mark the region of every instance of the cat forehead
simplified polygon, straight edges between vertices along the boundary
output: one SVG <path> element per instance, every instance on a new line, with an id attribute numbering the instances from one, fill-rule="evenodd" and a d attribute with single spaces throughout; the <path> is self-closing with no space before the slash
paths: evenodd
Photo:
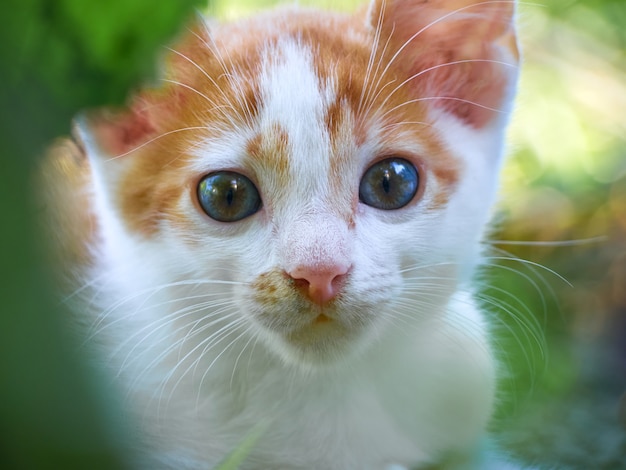
<path id="1" fill-rule="evenodd" d="M 420 172 L 420 186 L 428 188 L 425 207 L 439 209 L 458 188 L 463 172 L 496 162 L 500 150 L 479 142 L 500 142 L 499 132 L 505 123 L 508 108 L 506 98 L 514 88 L 515 64 L 502 61 L 499 39 L 512 37 L 501 14 L 485 15 L 486 26 L 460 17 L 441 28 L 427 29 L 436 23 L 427 15 L 405 14 L 402 2 L 388 2 L 389 7 L 368 20 L 365 16 L 292 11 L 275 13 L 213 28 L 195 25 L 170 50 L 165 59 L 163 86 L 142 90 L 120 117 L 94 119 L 94 151 L 121 161 L 120 165 L 101 165 L 110 183 L 120 188 L 122 212 L 128 220 L 142 219 L 152 232 L 165 214 L 197 186 L 199 180 L 213 171 L 237 171 L 248 177 L 259 189 L 266 209 L 271 201 L 303 207 L 319 201 L 326 206 L 341 205 L 341 214 L 353 214 L 358 201 L 359 180 L 370 165 L 391 156 L 412 160 Z M 415 3 L 437 17 L 441 0 Z M 488 9 L 501 2 L 481 2 L 472 7 Z"/>
<path id="2" fill-rule="evenodd" d="M 216 114 L 220 120 L 225 113 L 233 115 L 235 121 L 220 126 L 210 125 L 219 132 L 209 132 L 200 148 L 206 148 L 197 163 L 202 167 L 241 164 L 242 159 L 248 159 L 253 166 L 260 164 L 263 156 L 270 158 L 265 167 L 276 166 L 283 169 L 301 163 L 318 175 L 327 172 L 332 161 L 342 166 L 337 159 L 348 154 L 346 147 L 355 144 L 362 146 L 376 139 L 378 130 L 384 127 L 380 116 L 386 109 L 378 106 L 388 95 L 377 91 L 381 84 L 374 75 L 372 61 L 383 59 L 376 55 L 376 45 L 364 15 L 347 15 L 298 9 L 284 8 L 246 21 L 217 27 L 209 40 L 202 40 L 200 46 L 219 59 L 212 62 L 207 74 L 219 77 L 228 75 L 229 79 L 214 98 L 220 109 Z M 396 116 L 409 109 L 409 106 L 387 116 L 387 121 L 422 121 L 424 116 Z M 387 102 L 387 109 L 409 99 L 400 90 Z M 196 87 L 201 90 L 211 82 L 200 76 Z M 292 175 L 303 176 L 303 168 L 293 168 Z M 387 74 L 384 80 L 394 81 L 393 68 Z M 226 152 L 209 151 L 212 146 Z M 279 158 L 286 149 L 287 159 Z M 277 148 L 274 153 L 269 151 L 272 145 Z M 385 139 L 389 142 L 393 136 L 385 135 Z M 271 162 L 271 153 L 278 159 Z M 404 143 L 407 139 L 397 138 Z"/>
<path id="3" fill-rule="evenodd" d="M 352 49 L 352 56 L 348 58 L 337 53 L 338 45 L 306 41 L 296 35 L 288 35 L 280 39 L 265 43 L 256 63 L 254 117 L 246 125 L 233 128 L 205 140 L 197 148 L 195 165 L 198 171 L 204 173 L 221 169 L 249 171 L 258 184 L 274 196 L 288 194 L 288 198 L 273 197 L 274 201 L 305 202 L 307 206 L 324 205 L 350 219 L 358 200 L 356 186 L 365 167 L 375 158 L 385 154 L 405 151 L 409 154 L 441 153 L 428 150 L 430 132 L 383 132 L 385 122 L 367 107 L 367 79 L 364 74 L 370 51 L 362 47 L 358 50 Z M 410 117 L 414 121 L 424 120 L 422 115 Z"/>
<path id="4" fill-rule="evenodd" d="M 292 201 L 300 195 L 304 198 L 328 199 L 331 191 L 335 201 L 343 199 L 346 206 L 352 199 L 353 187 L 342 191 L 346 194 L 341 198 L 342 188 L 332 184 L 339 146 L 345 151 L 352 146 L 347 134 L 339 145 L 334 131 L 331 127 L 329 113 L 337 113 L 332 109 L 338 97 L 337 80 L 331 74 L 321 75 L 315 67 L 312 50 L 292 37 L 265 46 L 261 56 L 257 83 L 255 111 L 254 119 L 245 126 L 234 128 L 218 136 L 206 139 L 198 148 L 196 165 L 202 170 L 235 169 L 252 171 L 253 177 L 269 191 L 278 192 L 288 189 Z"/>
<path id="5" fill-rule="evenodd" d="M 277 125 L 286 131 L 289 136 L 306 138 L 311 133 L 321 135 L 326 133 L 327 129 L 318 128 L 326 112 L 337 96 L 334 76 L 321 77 L 313 67 L 311 50 L 292 40 L 286 40 L 268 48 L 264 55 L 262 71 L 259 81 L 259 91 L 261 104 L 258 122 L 262 128 L 270 128 Z M 309 143 L 315 145 L 314 138 Z"/>

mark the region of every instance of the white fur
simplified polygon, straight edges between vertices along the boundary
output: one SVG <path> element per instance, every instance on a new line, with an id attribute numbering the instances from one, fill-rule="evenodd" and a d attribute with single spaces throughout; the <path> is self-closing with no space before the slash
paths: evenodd
<path id="1" fill-rule="evenodd" d="M 93 339 L 101 343 L 146 439 L 145 468 L 208 468 L 217 464 L 253 431 L 260 436 L 243 468 L 377 469 L 433 463 L 448 452 L 469 453 L 479 441 L 491 413 L 495 382 L 495 366 L 488 340 L 488 327 L 472 298 L 468 280 L 477 262 L 480 242 L 494 195 L 506 116 L 479 132 L 444 114 L 433 119 L 454 157 L 461 161 L 464 176 L 449 203 L 436 213 L 425 209 L 437 189 L 432 174 L 421 202 L 390 214 L 359 204 L 352 229 L 335 209 L 335 196 L 328 175 L 332 148 L 323 121 L 324 111 L 334 97 L 334 83 L 321 83 L 311 67 L 311 52 L 289 40 L 268 51 L 261 79 L 262 107 L 258 121 L 249 128 L 234 129 L 197 144 L 195 168 L 200 174 L 224 168 L 252 170 L 242 159 L 248 137 L 278 124 L 289 134 L 292 176 L 284 188 L 271 171 L 256 175 L 264 202 L 262 214 L 233 225 L 214 223 L 199 213 L 193 216 L 194 229 L 185 235 L 199 243 L 185 243 L 178 228 L 162 225 L 159 236 L 148 240 L 128 232 L 120 222 L 106 191 L 122 164 L 101 153 L 84 134 L 94 173 L 94 198 L 102 231 L 97 265 L 91 276 L 97 287 L 90 302 L 95 314 Z M 257 318 L 250 285 L 260 274 L 276 269 L 288 270 L 293 263 L 320 263 L 334 256 L 347 260 L 352 267 L 342 302 L 358 305 L 344 322 L 357 333 L 352 338 L 338 335 L 334 344 L 300 350 Z M 355 152 L 354 167 L 346 171 L 347 194 L 358 190 L 358 178 L 376 157 L 378 131 L 371 129 L 369 140 L 359 147 L 346 132 L 344 145 Z M 288 328 L 299 328 L 298 312 L 275 312 Z M 414 134 L 400 144 L 415 149 L 423 146 Z M 180 203 L 191 213 L 197 212 L 188 200 Z"/>

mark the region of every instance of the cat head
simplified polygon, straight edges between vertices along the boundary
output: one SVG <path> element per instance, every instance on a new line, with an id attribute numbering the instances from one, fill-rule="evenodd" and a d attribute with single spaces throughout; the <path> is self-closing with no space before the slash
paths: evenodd
<path id="1" fill-rule="evenodd" d="M 389 328 L 419 323 L 438 313 L 473 268 L 496 188 L 503 136 L 517 77 L 518 54 L 513 24 L 514 2 L 465 0 L 374 0 L 367 10 L 353 16 L 283 8 L 239 23 L 208 26 L 198 21 L 167 54 L 161 85 L 139 91 L 124 110 L 87 113 L 79 120 L 78 131 L 92 165 L 95 201 L 110 266 L 131 266 L 120 274 L 125 286 L 138 292 L 173 288 L 181 300 L 203 292 L 216 302 L 211 307 L 186 310 L 176 321 L 189 326 L 201 321 L 216 327 L 195 337 L 201 343 L 207 334 L 221 327 L 244 343 L 255 336 L 286 362 L 298 364 L 327 363 L 364 347 Z M 150 315 L 164 315 L 162 302 Z"/>

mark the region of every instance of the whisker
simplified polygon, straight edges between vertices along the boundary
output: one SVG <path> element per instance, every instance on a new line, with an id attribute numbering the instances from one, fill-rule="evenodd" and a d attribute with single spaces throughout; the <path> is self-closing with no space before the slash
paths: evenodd
<path id="1" fill-rule="evenodd" d="M 488 63 L 506 66 L 513 68 L 517 68 L 517 65 L 501 61 L 489 59 L 464 59 L 435 65 L 419 71 L 403 81 L 392 90 L 385 98 L 378 107 L 378 110 L 382 109 L 395 93 L 411 81 L 425 74 L 442 68 L 469 63 Z M 412 100 L 405 103 L 410 103 L 422 100 L 423 99 L 454 99 L 476 105 L 490 110 L 502 112 L 501 111 L 487 107 L 471 101 L 468 101 L 453 97 L 430 97 L 426 98 L 420 98 L 416 100 Z M 383 116 L 403 105 L 403 104 L 395 107 L 383 114 Z M 375 96 L 374 101 L 378 98 L 380 92 Z"/>
<path id="2" fill-rule="evenodd" d="M 243 124 L 247 122 L 250 125 L 253 121 L 253 114 L 249 106 L 249 104 L 243 97 L 245 96 L 244 91 L 241 86 L 240 82 L 234 79 L 234 75 L 230 71 L 217 45 L 213 36 L 210 32 L 208 24 L 205 21 L 204 25 L 207 36 L 211 41 L 211 45 L 202 37 L 193 31 L 190 32 L 195 36 L 212 52 L 223 72 L 222 76 L 226 77 L 229 84 L 232 89 L 238 91 L 233 95 L 236 101 L 244 112 L 246 120 L 240 115 L 239 116 Z M 229 55 L 230 70 L 236 71 L 235 67 Z M 228 99 L 224 93 L 224 97 L 228 100 Z"/>
<path id="3" fill-rule="evenodd" d="M 404 273 L 412 271 L 433 268 L 443 266 L 447 266 L 456 265 L 459 263 L 453 262 L 438 262 L 436 263 L 432 263 L 420 265 L 417 265 L 402 269 L 398 272 L 403 273 Z"/>
<path id="4" fill-rule="evenodd" d="M 393 63 L 405 48 L 414 40 L 423 33 L 443 21 L 466 10 L 480 6 L 492 4 L 515 3 L 513 0 L 494 0 L 492 1 L 487 1 L 464 6 L 449 12 L 434 20 L 422 28 L 405 41 L 392 57 L 383 71 L 382 76 L 386 73 Z"/>
<path id="5" fill-rule="evenodd" d="M 529 343 L 531 338 L 540 349 L 542 358 L 545 359 L 543 347 L 545 343 L 540 327 L 534 328 L 532 324 L 524 321 L 515 310 L 508 302 L 483 294 L 478 294 L 477 298 L 490 305 L 494 306 L 508 315 L 520 328 Z M 520 348 L 524 350 L 523 346 L 520 342 Z M 534 317 L 530 316 L 528 320 L 532 319 Z M 535 323 L 535 326 L 540 326 Z"/>
<path id="6" fill-rule="evenodd" d="M 257 335 L 256 334 L 254 325 L 250 325 L 245 331 L 245 333 L 250 335 L 249 339 L 241 350 L 236 359 L 234 364 L 229 385 L 232 391 L 236 371 L 241 357 L 248 347 L 254 339 L 256 344 Z"/>
<path id="7" fill-rule="evenodd" d="M 144 376 L 161 362 L 165 358 L 171 354 L 176 348 L 180 349 L 183 345 L 187 338 L 181 338 L 170 344 L 147 364 L 137 376 L 133 382 L 133 386 L 140 381 L 143 376 Z M 208 323 L 195 333 L 198 334 L 211 327 L 232 317 L 236 317 L 238 313 L 232 312 Z M 171 334 L 174 334 L 188 326 L 186 325 L 179 328 Z M 177 363 L 181 363 L 184 358 L 182 360 L 179 355 Z M 220 314 L 227 310 L 223 309 L 220 313 Z M 143 353 L 149 353 L 148 349 Z M 210 339 L 210 337 L 204 340 L 205 341 Z"/>
<path id="8" fill-rule="evenodd" d="M 213 366 L 220 358 L 223 355 L 241 338 L 245 336 L 249 332 L 250 326 L 242 332 L 223 348 L 222 350 L 213 360 L 208 366 L 202 376 L 198 386 L 198 393 L 196 403 L 196 408 L 198 408 L 200 396 L 204 381 L 207 375 Z M 202 355 L 204 355 L 206 349 L 204 349 Z M 232 380 L 232 374 L 231 377 Z"/>
<path id="9" fill-rule="evenodd" d="M 142 148 L 152 143 L 165 137 L 176 133 L 188 131 L 199 130 L 210 130 L 210 128 L 206 126 L 191 126 L 187 127 L 181 128 L 165 132 L 123 153 L 110 158 L 104 161 L 110 161 L 121 158 Z"/>
<path id="10" fill-rule="evenodd" d="M 547 272 L 551 274 L 570 287 L 574 286 L 565 278 L 559 274 L 555 271 L 539 263 L 524 259 L 515 257 L 514 258 L 508 257 L 489 256 L 485 259 L 494 260 L 503 260 L 519 262 L 519 263 L 532 266 L 538 268 Z M 500 265 L 486 263 L 491 266 L 498 266 L 503 267 Z"/>
<path id="11" fill-rule="evenodd" d="M 415 103 L 425 101 L 437 100 L 441 100 L 456 101 L 468 104 L 488 110 L 499 113 L 504 113 L 505 111 L 495 108 L 484 105 L 474 101 L 460 98 L 447 96 L 432 96 L 428 97 L 423 97 L 406 101 L 386 111 L 381 117 L 382 120 L 388 115 L 397 110 L 405 106 Z"/>
<path id="12" fill-rule="evenodd" d="M 433 329 L 451 341 L 455 339 L 451 332 L 444 330 L 440 324 L 444 324 L 449 328 L 456 330 L 463 328 L 463 336 L 471 338 L 475 345 L 486 353 L 489 353 L 489 349 L 485 343 L 482 329 L 476 328 L 469 330 L 470 325 L 466 322 L 461 325 L 456 322 L 452 321 L 444 315 L 443 317 L 430 317 L 420 314 L 420 310 L 414 307 L 421 306 L 424 311 L 430 311 L 433 309 L 440 309 L 443 305 L 425 301 L 417 301 L 413 298 L 402 298 L 399 304 L 405 308 L 407 312 L 394 312 L 397 314 L 401 314 L 410 319 L 414 330 L 419 332 L 423 327 L 423 323 L 416 324 L 415 320 L 417 315 L 422 322 L 427 322 L 429 329 Z M 442 300 L 448 300 L 450 296 L 430 293 L 429 297 Z M 468 302 L 468 305 L 474 307 L 474 303 Z M 479 325 L 472 323 L 473 327 Z M 449 305 L 444 308 L 449 309 Z"/>
<path id="13" fill-rule="evenodd" d="M 356 114 L 360 115 L 364 99 L 367 104 L 372 88 L 369 82 L 370 76 L 378 50 L 378 49 L 386 5 L 386 0 L 381 1 L 381 6 L 377 22 L 373 42 L 369 57 L 365 76 L 363 82 L 363 86 Z M 389 42 L 389 37 L 378 61 L 375 74 L 376 75 L 385 50 Z"/>
<path id="14" fill-rule="evenodd" d="M 101 283 L 105 278 L 109 277 L 109 273 L 100 273 L 96 276 L 92 276 L 88 282 L 84 283 L 79 287 L 61 298 L 60 301 L 63 305 L 79 295 L 83 292 L 88 290 Z M 95 293 L 99 293 L 102 289 L 101 285 L 100 288 Z"/>
<path id="15" fill-rule="evenodd" d="M 195 88 L 191 86 L 176 80 L 166 79 L 161 79 L 161 81 L 182 87 L 188 89 L 193 92 L 197 94 L 203 98 L 214 107 L 206 111 L 220 111 L 223 117 L 225 117 L 230 123 L 235 128 L 239 126 L 239 123 L 235 122 L 230 114 L 229 114 L 224 111 L 228 109 L 232 111 L 237 112 L 233 106 L 229 104 L 222 105 L 218 104 L 212 99 L 205 94 L 201 92 Z"/>
<path id="16" fill-rule="evenodd" d="M 161 393 L 158 401 L 160 406 L 163 398 L 164 386 L 174 375 L 179 366 L 184 362 L 200 348 L 204 348 L 197 358 L 180 375 L 178 379 L 173 386 L 168 397 L 167 402 L 169 402 L 173 396 L 175 390 L 188 372 L 196 369 L 200 361 L 207 352 L 225 339 L 232 330 L 239 327 L 246 320 L 240 317 L 222 327 L 204 339 L 197 345 L 190 350 L 172 369 L 166 376 L 163 381 L 163 385 L 161 388 Z M 198 332 L 202 331 L 205 328 L 201 328 Z"/>
<path id="17" fill-rule="evenodd" d="M 545 348 L 545 340 L 543 334 L 539 335 L 535 334 L 532 329 L 527 326 L 520 318 L 507 308 L 506 303 L 494 298 L 482 297 L 481 300 L 487 304 L 493 306 L 498 310 L 505 313 L 514 320 L 515 324 L 519 326 L 522 333 L 526 339 L 527 344 L 533 352 L 536 349 L 531 347 L 531 342 L 528 333 L 532 336 L 535 343 L 538 347 L 544 365 L 547 360 L 547 352 Z M 524 346 L 524 342 L 520 338 L 516 330 L 503 318 L 499 315 L 495 315 L 493 318 L 500 326 L 504 328 L 515 341 L 524 358 L 526 364 L 531 374 L 533 385 L 537 374 L 535 363 L 532 359 L 527 347 Z M 507 348 L 501 348 L 498 354 L 506 353 Z"/>
<path id="18" fill-rule="evenodd" d="M 599 236 L 574 240 L 552 241 L 530 241 L 508 240 L 490 240 L 486 242 L 495 245 L 531 246 L 561 247 L 579 246 L 597 243 L 602 243 L 608 241 L 608 236 L 604 235 Z"/>
<path id="19" fill-rule="evenodd" d="M 163 329 L 187 316 L 212 308 L 210 313 L 195 321 L 191 331 L 199 323 L 209 318 L 221 315 L 223 312 L 227 311 L 227 307 L 234 305 L 234 302 L 227 300 L 217 304 L 199 304 L 187 307 L 171 313 L 148 324 L 130 336 L 112 353 L 113 357 L 135 338 L 146 331 L 150 331 L 137 342 L 127 354 L 119 370 L 124 369 L 130 357 L 136 359 L 135 351 L 149 338 Z M 188 328 L 188 324 L 179 327 L 170 334 L 176 334 L 181 331 Z M 176 342 L 182 345 L 190 335 L 190 331 L 184 337 Z M 210 326 L 221 321 L 225 317 L 221 317 L 206 326 Z M 153 344 L 155 345 L 167 339 L 167 337 L 160 340 L 155 340 Z M 222 308 L 216 309 L 214 308 L 218 306 Z"/>
<path id="20" fill-rule="evenodd" d="M 176 54 L 190 63 L 202 73 L 210 82 L 221 94 L 224 99 L 229 103 L 229 98 L 224 91 L 210 75 L 198 64 L 195 61 L 184 54 L 176 50 L 171 48 L 166 48 Z M 191 32 L 206 45 L 209 50 L 214 50 L 208 45 L 204 39 L 199 37 L 195 32 Z M 243 120 L 234 107 L 230 106 L 230 107 L 237 115 L 242 123 Z"/>
<path id="21" fill-rule="evenodd" d="M 431 123 L 420 121 L 400 121 L 402 122 L 397 122 L 391 123 L 382 127 L 381 130 L 384 133 L 404 125 L 420 125 L 428 127 L 433 127 L 433 124 Z"/>
<path id="22" fill-rule="evenodd" d="M 387 82 L 384 86 L 380 87 L 380 84 L 384 78 L 384 74 L 379 75 L 379 71 L 381 66 L 387 50 L 392 38 L 395 31 L 395 23 L 387 39 L 384 47 L 380 54 L 380 56 L 375 72 L 375 76 L 379 76 L 377 80 L 373 87 L 368 90 L 367 100 L 366 102 L 368 105 L 364 114 L 369 115 L 372 107 L 376 98 L 381 94 L 384 89 L 393 84 L 396 80 L 394 79 Z M 375 90 L 379 90 L 373 98 L 372 99 L 372 94 Z"/>
<path id="23" fill-rule="evenodd" d="M 251 363 L 252 362 L 252 358 L 254 354 L 254 351 L 260 339 L 260 335 L 257 334 L 250 353 L 247 364 L 246 370 L 246 374 L 248 374 L 249 376 Z"/>
<path id="24" fill-rule="evenodd" d="M 200 285 L 239 285 L 245 284 L 240 282 L 232 281 L 210 280 L 203 279 L 199 280 L 192 280 L 178 281 L 160 285 L 155 287 L 147 288 L 133 293 L 119 300 L 102 312 L 89 330 L 87 337 L 83 343 L 84 345 L 93 339 L 96 335 L 101 333 L 105 329 L 110 327 L 124 320 L 123 316 L 113 321 L 101 326 L 110 314 L 122 306 L 136 299 L 148 294 L 143 300 L 140 305 L 134 309 L 134 314 L 143 311 L 142 306 L 154 295 L 168 288 L 184 286 L 192 286 L 197 287 Z"/>

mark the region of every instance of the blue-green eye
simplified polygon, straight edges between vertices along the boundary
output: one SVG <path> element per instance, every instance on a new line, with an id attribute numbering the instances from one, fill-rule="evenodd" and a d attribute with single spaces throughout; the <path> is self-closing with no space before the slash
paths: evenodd
<path id="1" fill-rule="evenodd" d="M 394 210 L 406 206 L 416 195 L 419 185 L 419 175 L 415 166 L 405 159 L 393 157 L 377 162 L 366 171 L 361 180 L 359 190 L 360 201 L 369 206 L 383 210 Z"/>
<path id="2" fill-rule="evenodd" d="M 199 182 L 197 194 L 200 205 L 209 217 L 222 222 L 233 222 L 241 220 L 257 212 L 261 206 L 261 199 L 258 191 L 254 184 L 246 177 L 238 173 L 229 171 L 220 171 L 206 176 Z"/>

